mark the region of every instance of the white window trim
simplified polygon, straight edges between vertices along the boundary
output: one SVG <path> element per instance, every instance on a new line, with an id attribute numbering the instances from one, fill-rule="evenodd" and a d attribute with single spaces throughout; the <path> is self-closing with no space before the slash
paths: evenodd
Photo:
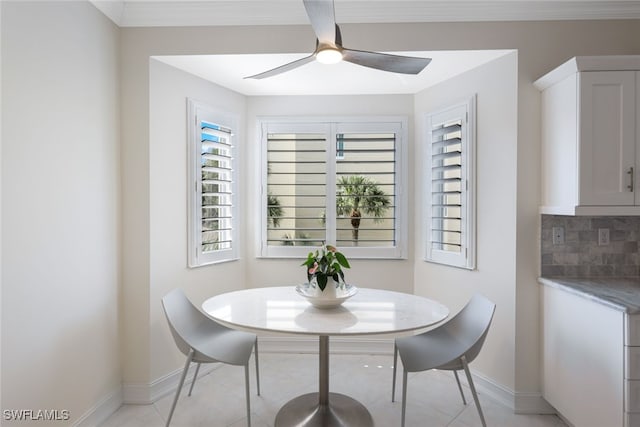
<path id="1" fill-rule="evenodd" d="M 466 100 L 436 111 L 425 114 L 425 127 L 423 163 L 424 176 L 423 187 L 424 194 L 423 212 L 425 236 L 424 249 L 424 261 L 432 262 L 471 270 L 476 269 L 476 143 L 476 94 Z M 461 254 L 448 253 L 444 251 L 433 250 L 431 246 L 432 214 L 431 179 L 431 142 L 432 117 L 448 113 L 462 108 L 466 109 L 466 124 L 463 128 L 463 143 L 465 147 L 462 154 L 463 158 L 463 177 L 466 182 L 466 190 L 464 194 L 464 203 L 465 207 L 462 212 L 464 232 L 461 239 L 462 249 Z"/>
<path id="2" fill-rule="evenodd" d="M 408 251 L 408 198 L 406 192 L 408 180 L 408 120 L 406 116 L 312 116 L 308 117 L 257 117 L 257 134 L 260 138 L 260 177 L 261 187 L 259 205 L 255 219 L 259 227 L 256 251 L 259 258 L 304 258 L 312 247 L 301 246 L 291 247 L 266 245 L 267 233 L 266 227 L 267 209 L 267 149 L 266 142 L 267 128 L 289 132 L 294 128 L 300 131 L 307 129 L 317 133 L 321 125 L 325 124 L 327 141 L 332 141 L 337 133 L 359 130 L 374 131 L 388 131 L 395 128 L 397 137 L 396 163 L 397 173 L 395 187 L 397 212 L 396 219 L 397 240 L 395 247 L 340 247 L 340 251 L 351 259 L 407 259 Z M 328 244 L 335 244 L 336 235 L 335 216 L 335 180 L 327 180 L 327 208 L 326 223 Z M 329 142 L 327 153 L 327 177 L 335 176 L 336 158 L 336 145 Z"/>
<path id="3" fill-rule="evenodd" d="M 214 109 L 206 104 L 192 99 L 187 99 L 187 133 L 188 141 L 187 145 L 188 177 L 187 187 L 188 235 L 188 266 L 192 268 L 236 260 L 239 258 L 240 248 L 239 230 L 240 220 L 238 215 L 241 210 L 239 206 L 240 198 L 238 194 L 239 182 L 238 163 L 239 117 L 235 114 Z M 233 208 L 232 244 L 231 249 L 227 249 L 203 253 L 201 230 L 202 224 L 201 191 L 200 150 L 201 138 L 199 118 L 202 114 L 212 118 L 215 123 L 232 130 L 232 190 Z"/>

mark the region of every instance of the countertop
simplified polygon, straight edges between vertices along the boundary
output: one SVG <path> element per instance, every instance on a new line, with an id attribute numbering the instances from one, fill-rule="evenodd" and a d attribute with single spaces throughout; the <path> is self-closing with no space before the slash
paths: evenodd
<path id="1" fill-rule="evenodd" d="M 541 284 L 558 288 L 589 299 L 629 314 L 640 314 L 640 278 L 636 277 L 625 278 L 623 277 L 573 278 L 557 277 L 541 277 L 538 279 Z"/>

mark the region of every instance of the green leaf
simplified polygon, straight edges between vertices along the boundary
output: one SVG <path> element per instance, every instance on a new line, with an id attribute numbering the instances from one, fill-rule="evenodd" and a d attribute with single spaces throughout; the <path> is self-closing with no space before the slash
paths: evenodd
<path id="1" fill-rule="evenodd" d="M 309 253 L 306 260 L 301 264 L 301 266 L 304 265 L 310 268 L 313 264 L 314 263 L 314 259 L 313 252 L 309 252 Z"/>
<path id="2" fill-rule="evenodd" d="M 343 254 L 339 252 L 336 252 L 335 254 L 336 258 L 340 264 L 341 265 L 346 268 L 350 268 L 349 262 Z"/>
<path id="3" fill-rule="evenodd" d="M 325 288 L 327 283 L 327 276 L 323 275 L 318 275 L 316 276 L 318 285 L 322 292 Z"/>

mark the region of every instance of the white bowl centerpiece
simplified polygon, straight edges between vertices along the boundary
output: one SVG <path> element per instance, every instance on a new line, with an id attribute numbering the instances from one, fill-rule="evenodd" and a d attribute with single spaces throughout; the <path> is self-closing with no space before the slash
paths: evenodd
<path id="1" fill-rule="evenodd" d="M 305 261 L 301 265 L 306 267 L 307 275 L 307 283 L 296 287 L 296 291 L 313 305 L 320 308 L 334 307 L 339 305 L 358 291 L 355 286 L 346 284 L 344 278 L 344 269 L 351 268 L 347 258 L 332 245 L 323 245 L 323 246 L 309 253 Z"/>

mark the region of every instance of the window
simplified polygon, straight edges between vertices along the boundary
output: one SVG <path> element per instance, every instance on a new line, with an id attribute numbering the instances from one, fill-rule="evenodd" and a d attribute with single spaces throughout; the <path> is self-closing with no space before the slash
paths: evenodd
<path id="1" fill-rule="evenodd" d="M 344 159 L 344 140 L 339 137 L 337 140 L 336 145 L 336 159 L 339 160 Z"/>
<path id="2" fill-rule="evenodd" d="M 406 137 L 406 118 L 383 119 L 353 122 L 345 120 L 325 121 L 308 119 L 303 122 L 287 122 L 274 119 L 261 121 L 263 156 L 263 182 L 261 222 L 262 226 L 261 251 L 262 256 L 304 256 L 309 250 L 308 246 L 318 246 L 325 242 L 337 245 L 349 257 L 380 258 L 401 258 L 406 256 L 406 207 L 402 192 L 406 179 L 403 141 Z"/>
<path id="3" fill-rule="evenodd" d="M 475 96 L 467 102 L 427 115 L 425 157 L 424 168 L 425 172 L 426 250 L 425 260 L 470 269 L 475 268 L 475 202 L 474 195 L 475 177 L 474 172 Z"/>
<path id="4" fill-rule="evenodd" d="M 217 112 L 199 103 L 189 101 L 188 121 L 189 135 L 189 202 L 188 250 L 190 267 L 237 259 L 238 255 L 237 212 L 237 200 L 236 196 L 237 180 L 234 143 L 237 120 L 234 116 Z"/>

